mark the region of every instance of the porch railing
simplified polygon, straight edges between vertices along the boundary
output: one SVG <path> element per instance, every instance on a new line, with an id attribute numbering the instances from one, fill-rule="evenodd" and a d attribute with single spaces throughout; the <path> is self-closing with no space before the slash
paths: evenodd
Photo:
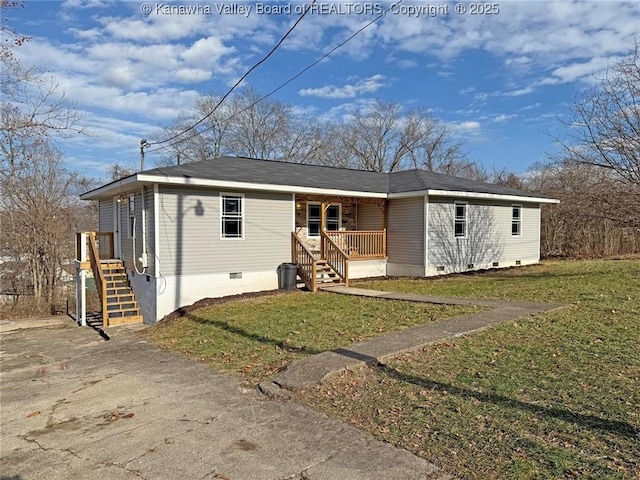
<path id="1" fill-rule="evenodd" d="M 364 258 L 386 258 L 386 229 L 378 231 L 327 231 L 326 234 L 334 243 L 340 249 L 351 259 Z"/>
<path id="2" fill-rule="evenodd" d="M 333 269 L 344 284 L 348 287 L 348 275 L 349 257 L 330 237 L 326 232 L 321 232 L 321 255 L 327 262 L 329 266 Z"/>
<path id="3" fill-rule="evenodd" d="M 100 301 L 102 309 L 102 315 L 103 325 L 106 325 L 107 313 L 107 292 L 105 276 L 100 263 L 100 255 L 98 246 L 96 240 L 97 232 L 87 232 L 88 248 L 88 255 Z"/>
<path id="4" fill-rule="evenodd" d="M 95 232 L 98 248 L 100 259 L 113 259 L 115 254 L 114 249 L 114 232 Z"/>
<path id="5" fill-rule="evenodd" d="M 84 232 L 86 233 L 76 232 L 76 261 L 85 262 L 89 260 L 90 252 L 90 248 L 85 249 L 87 253 L 85 258 L 80 258 L 85 250 L 82 244 L 83 240 L 86 241 L 88 246 L 90 241 L 90 237 L 92 237 L 96 246 L 98 256 L 96 257 L 103 260 L 115 258 L 114 243 L 114 232 Z"/>
<path id="6" fill-rule="evenodd" d="M 298 274 L 307 287 L 312 292 L 317 292 L 316 275 L 316 259 L 310 251 L 295 232 L 292 232 L 292 262 L 298 264 Z"/>

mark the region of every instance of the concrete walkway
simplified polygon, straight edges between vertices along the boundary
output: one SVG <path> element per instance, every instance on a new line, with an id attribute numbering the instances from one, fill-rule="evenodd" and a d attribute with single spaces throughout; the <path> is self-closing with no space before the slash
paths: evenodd
<path id="1" fill-rule="evenodd" d="M 362 341 L 349 346 L 307 357 L 293 364 L 272 378 L 271 382 L 264 382 L 259 386 L 263 392 L 275 396 L 288 394 L 280 389 L 295 391 L 305 389 L 316 385 L 330 375 L 368 363 L 383 363 L 387 359 L 405 352 L 417 350 L 429 344 L 448 338 L 464 335 L 523 316 L 534 315 L 555 310 L 564 307 L 559 304 L 552 304 L 495 300 L 486 300 L 450 297 L 439 297 L 337 286 L 321 288 L 325 291 L 342 294 L 397 300 L 453 305 L 472 305 L 490 308 L 478 313 L 457 317 L 439 322 L 433 322 L 393 332 L 380 337 Z"/>
<path id="2" fill-rule="evenodd" d="M 3 333 L 22 329 L 41 328 L 45 327 L 52 328 L 59 328 L 67 326 L 74 325 L 75 323 L 68 315 L 58 315 L 56 316 L 47 316 L 8 320 L 0 320 L 0 333 Z"/>
<path id="3" fill-rule="evenodd" d="M 270 401 L 254 389 L 242 388 L 236 380 L 194 360 L 156 348 L 125 326 L 107 329 L 111 340 L 105 341 L 92 328 L 78 327 L 69 318 L 63 327 L 21 329 L 0 334 L 0 375 L 2 394 L 2 409 L 0 421 L 0 478 L 16 480 L 96 479 L 169 480 L 179 479 L 210 480 L 366 480 L 373 479 L 418 480 L 450 478 L 432 464 L 401 449 L 380 441 L 357 429 L 292 401 Z"/>

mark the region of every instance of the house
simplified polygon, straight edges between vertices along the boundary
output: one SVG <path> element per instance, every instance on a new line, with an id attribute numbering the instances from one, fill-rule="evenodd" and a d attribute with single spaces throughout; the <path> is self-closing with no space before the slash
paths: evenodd
<path id="1" fill-rule="evenodd" d="M 146 323 L 156 322 L 170 312 L 201 299 L 277 288 L 277 267 L 284 262 L 297 262 L 300 279 L 313 291 L 326 282 L 348 283 L 351 279 L 376 276 L 431 276 L 472 270 L 538 263 L 540 256 L 540 204 L 558 202 L 541 195 L 417 169 L 390 173 L 382 173 L 245 158 L 223 157 L 214 160 L 142 171 L 83 194 L 80 198 L 99 202 L 99 233 L 79 234 L 77 264 L 79 298 L 83 290 L 82 273 L 93 269 L 97 285 L 108 297 L 112 287 L 123 287 L 111 308 L 103 304 L 103 309 L 120 311 L 104 322 L 113 325 L 117 316 L 143 317 Z M 82 316 L 83 304 L 77 307 Z"/>

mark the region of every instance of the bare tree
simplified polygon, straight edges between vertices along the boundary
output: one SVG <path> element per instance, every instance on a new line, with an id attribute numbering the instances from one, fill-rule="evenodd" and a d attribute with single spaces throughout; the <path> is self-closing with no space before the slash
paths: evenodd
<path id="1" fill-rule="evenodd" d="M 588 164 L 564 162 L 546 165 L 537 165 L 527 177 L 526 184 L 530 189 L 560 200 L 560 205 L 542 205 L 541 210 L 541 256 L 584 257 L 599 257 L 613 255 L 637 253 L 640 249 L 640 230 L 634 222 L 635 212 L 640 211 L 640 195 L 634 194 L 630 186 L 611 176 L 610 171 Z"/>
<path id="2" fill-rule="evenodd" d="M 270 159 L 301 163 L 318 163 L 324 146 L 325 130 L 322 125 L 294 115 L 290 106 L 282 102 L 266 99 L 254 88 L 245 88 L 219 106 L 220 97 L 212 94 L 199 97 L 192 112 L 181 114 L 175 123 L 163 130 L 162 138 L 167 138 L 185 132 L 174 141 L 168 142 L 170 152 L 158 163 L 165 164 L 176 164 L 178 156 L 183 163 L 211 159 L 224 155 L 241 156 Z M 191 129 L 189 128 L 202 119 L 201 123 Z"/>
<path id="3" fill-rule="evenodd" d="M 409 168 L 418 168 L 450 174 L 476 177 L 479 170 L 467 160 L 460 143 L 453 140 L 445 124 L 432 117 L 427 109 L 412 110 L 403 115 L 402 106 L 397 103 L 377 101 L 372 105 L 357 108 L 351 112 L 351 118 L 341 128 L 338 139 L 344 155 L 348 158 L 347 162 L 356 168 L 373 171 L 386 172 L 401 170 Z"/>
<path id="4" fill-rule="evenodd" d="M 573 100 L 571 107 L 571 119 L 564 123 L 568 130 L 567 138 L 559 140 L 565 150 L 565 160 L 591 165 L 609 170 L 626 183 L 640 186 L 640 44 L 636 41 L 632 54 L 614 64 L 598 81 L 596 86 Z"/>
<path id="5" fill-rule="evenodd" d="M 69 193 L 77 177 L 65 170 L 62 164 L 62 156 L 48 141 L 36 140 L 28 149 L 28 156 L 22 158 L 10 173 L 5 171 L 0 178 L 0 191 L 2 195 L 2 243 L 5 252 L 17 262 L 24 262 L 30 273 L 30 280 L 34 296 L 38 303 L 51 304 L 64 258 L 71 258 L 75 223 L 72 197 Z"/>
<path id="6" fill-rule="evenodd" d="M 2 281 L 7 275 L 23 281 L 21 287 L 33 294 L 39 306 L 51 305 L 63 262 L 72 256 L 75 203 L 71 195 L 71 188 L 78 178 L 63 167 L 61 155 L 53 142 L 83 132 L 79 124 L 82 116 L 65 98 L 54 79 L 36 69 L 23 67 L 11 51 L 25 40 L 2 22 L 2 48 L 0 59 L 2 65 L 0 117 L 0 254 L 5 258 L 12 258 L 12 268 L 2 267 Z M 0 10 L 22 5 L 18 2 L 1 1 Z M 29 275 L 22 275 L 19 270 L 26 270 Z"/>

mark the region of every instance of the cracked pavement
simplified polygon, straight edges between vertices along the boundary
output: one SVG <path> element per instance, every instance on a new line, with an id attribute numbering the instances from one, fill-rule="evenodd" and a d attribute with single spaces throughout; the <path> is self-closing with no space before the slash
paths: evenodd
<path id="1" fill-rule="evenodd" d="M 229 480 L 250 479 L 339 480 L 379 478 L 404 480 L 440 478 L 443 474 L 435 466 L 403 450 L 379 441 L 350 426 L 289 400 L 269 400 L 255 390 L 242 388 L 237 380 L 190 359 L 157 349 L 136 336 L 130 326 L 109 329 L 110 341 L 104 341 L 94 330 L 78 327 L 70 320 L 61 328 L 37 328 L 16 330 L 0 334 L 0 479 L 24 480 L 51 479 L 225 479 Z"/>

